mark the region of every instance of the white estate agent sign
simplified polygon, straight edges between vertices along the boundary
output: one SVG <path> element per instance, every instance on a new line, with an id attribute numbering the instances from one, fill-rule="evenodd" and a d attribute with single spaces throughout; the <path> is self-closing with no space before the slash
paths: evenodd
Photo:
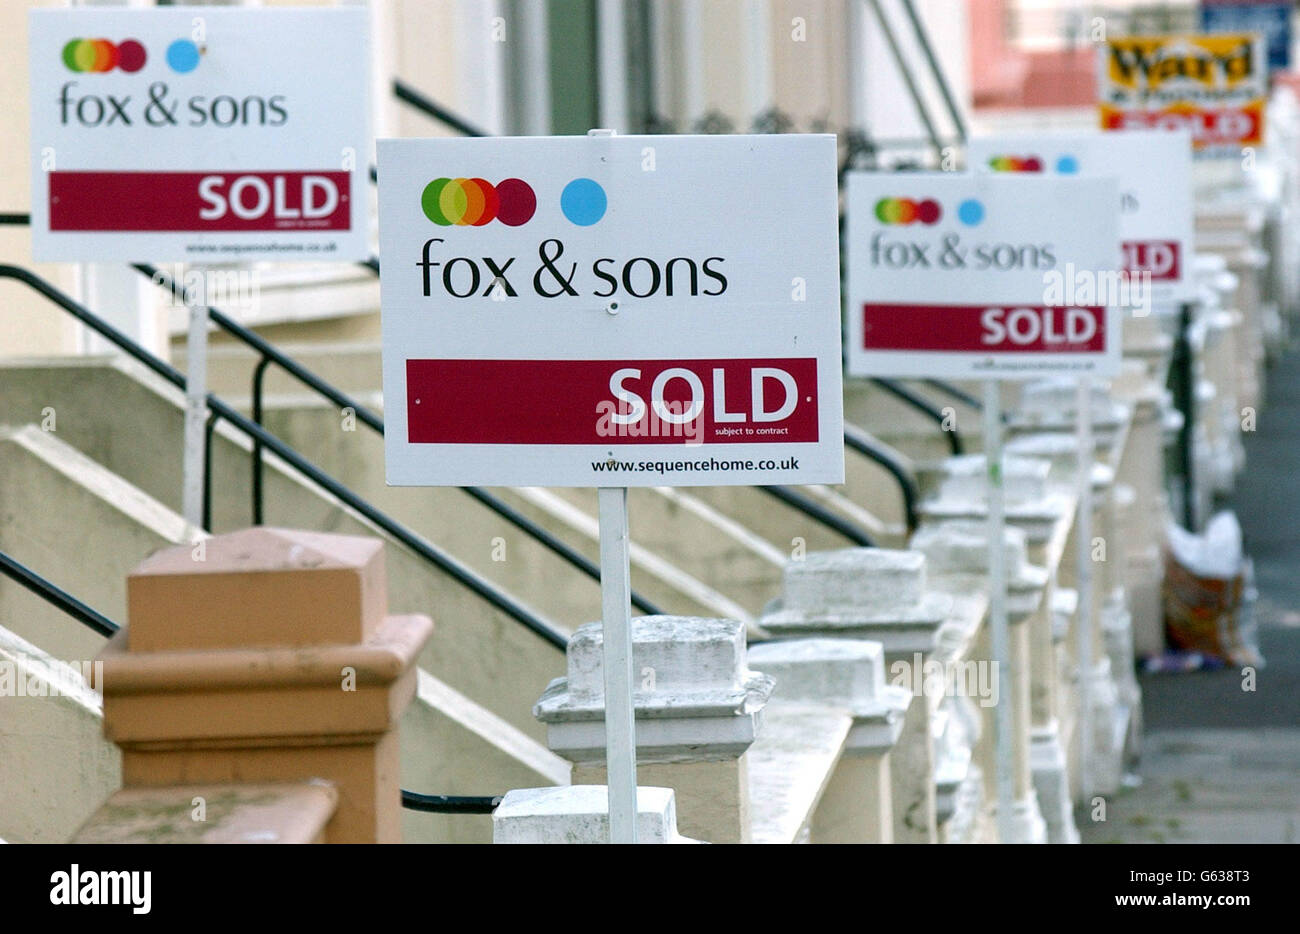
<path id="1" fill-rule="evenodd" d="M 835 140 L 829 135 L 381 140 L 379 152 L 384 391 L 388 482 L 397 485 L 483 485 L 625 486 L 834 483 L 843 479 L 841 368 Z"/>
<path id="2" fill-rule="evenodd" d="M 1119 311 L 1108 307 L 1121 285 L 1118 272 L 1117 186 L 1114 179 L 1037 177 L 1027 175 L 895 173 L 850 173 L 848 177 L 848 371 L 853 375 L 988 378 L 1027 378 L 1053 371 L 1105 375 L 1119 369 Z"/>
<path id="3" fill-rule="evenodd" d="M 969 167 L 974 171 L 1033 173 L 1066 176 L 1114 176 L 1119 182 L 1119 224 L 1121 243 L 1121 268 L 1141 287 L 1150 286 L 1150 300 L 1159 303 L 1187 301 L 1196 298 L 1190 267 L 1193 248 L 1192 139 L 1188 130 L 1137 131 L 1121 133 L 1047 134 L 995 136 L 970 140 L 967 151 Z"/>
<path id="4" fill-rule="evenodd" d="M 30 11 L 30 55 L 33 247 L 37 260 L 164 260 L 206 262 L 245 260 L 356 260 L 368 255 L 368 17 L 365 9 L 225 9 L 207 6 L 139 9 L 52 9 Z"/>

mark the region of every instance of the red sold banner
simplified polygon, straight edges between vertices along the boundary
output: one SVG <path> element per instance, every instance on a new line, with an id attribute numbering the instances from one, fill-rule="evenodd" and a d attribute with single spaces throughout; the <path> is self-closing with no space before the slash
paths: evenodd
<path id="1" fill-rule="evenodd" d="M 348 172 L 143 172 L 57 171 L 49 174 L 49 229 L 53 231 L 161 231 L 192 232 L 215 231 L 348 230 L 350 226 L 350 176 Z"/>
<path id="2" fill-rule="evenodd" d="M 1176 241 L 1126 241 L 1122 243 L 1123 270 L 1129 274 L 1148 273 L 1153 281 L 1162 282 L 1179 280 L 1181 271 L 1181 260 L 1180 243 Z"/>
<path id="3" fill-rule="evenodd" d="M 1100 108 L 1102 128 L 1106 130 L 1170 130 L 1187 129 L 1191 131 L 1195 148 L 1232 145 L 1257 145 L 1263 142 L 1264 102 L 1260 100 L 1237 108 L 1200 109 L 1190 106 L 1176 106 L 1161 110 L 1120 110 L 1103 104 Z"/>
<path id="4" fill-rule="evenodd" d="M 777 359 L 651 360 L 541 360 L 411 359 L 406 361 L 407 442 L 414 444 L 506 444 L 561 445 L 817 442 L 819 434 L 816 357 Z"/>
<path id="5" fill-rule="evenodd" d="M 980 305 L 900 304 L 866 303 L 863 308 L 863 350 L 902 350 L 948 352 L 1041 353 L 1056 351 L 1079 353 L 1104 351 L 1106 346 L 1106 316 L 1104 307 L 993 307 Z"/>

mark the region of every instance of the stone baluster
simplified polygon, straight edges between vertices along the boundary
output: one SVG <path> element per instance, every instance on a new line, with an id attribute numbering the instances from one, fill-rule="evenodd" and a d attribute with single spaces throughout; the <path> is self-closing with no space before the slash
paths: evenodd
<path id="1" fill-rule="evenodd" d="M 811 826 L 811 843 L 888 843 L 893 841 L 893 819 L 888 757 L 902 730 L 904 716 L 913 696 L 906 688 L 885 684 L 884 653 L 880 643 L 860 640 L 815 638 L 770 641 L 751 647 L 748 659 L 776 682 L 774 701 L 819 704 L 847 710 L 854 716 L 844 753 L 839 760 L 820 801 Z"/>

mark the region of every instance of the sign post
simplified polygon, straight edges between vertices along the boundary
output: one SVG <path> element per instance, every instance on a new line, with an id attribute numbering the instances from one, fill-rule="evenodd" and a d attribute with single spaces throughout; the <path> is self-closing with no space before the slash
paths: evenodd
<path id="1" fill-rule="evenodd" d="M 627 516 L 627 487 L 609 488 L 598 488 L 598 508 L 601 572 L 607 775 L 611 843 L 636 843 L 636 752 L 633 689 L 632 639 L 630 604 L 629 534 Z"/>
<path id="2" fill-rule="evenodd" d="M 207 388 L 207 358 L 208 319 L 206 306 L 187 301 L 188 326 L 186 352 L 185 412 L 182 472 L 182 514 L 186 521 L 196 527 L 203 528 L 204 477 L 206 456 Z"/>
<path id="3" fill-rule="evenodd" d="M 1095 454 L 1092 418 L 1092 381 L 1088 376 L 1079 377 L 1077 388 L 1078 492 L 1078 513 L 1076 521 L 1076 574 L 1078 589 L 1076 640 L 1077 663 L 1079 675 L 1079 727 L 1082 794 L 1087 795 L 1093 791 L 1092 777 L 1089 773 L 1090 753 L 1093 741 L 1090 682 L 1093 664 L 1092 618 L 1095 605 L 1093 586 L 1092 530 L 1093 493 L 1092 474 Z"/>
<path id="4" fill-rule="evenodd" d="M 932 377 L 943 376 L 984 381 L 983 421 L 987 484 L 991 650 L 1002 687 L 996 709 L 995 763 L 1000 840 L 1010 841 L 1014 834 L 1013 718 L 1009 700 L 1015 693 L 1006 597 L 1005 530 L 1000 379 L 1025 379 L 1052 373 L 1111 374 L 1118 370 L 1120 349 L 1119 315 L 1107 292 L 1121 284 L 1118 274 L 1117 183 L 1112 179 L 992 175 L 850 173 L 848 177 L 849 371 L 851 375 Z"/>
<path id="5" fill-rule="evenodd" d="M 835 141 L 831 136 L 621 136 L 595 130 L 589 137 L 381 140 L 379 145 L 381 272 L 387 476 L 389 484 L 597 487 L 600 536 L 607 776 L 612 841 L 635 840 L 636 789 L 635 694 L 654 690 L 654 678 L 634 686 L 626 504 L 628 487 L 839 483 L 844 477 Z"/>
<path id="6" fill-rule="evenodd" d="M 996 379 L 984 381 L 983 429 L 988 497 L 988 522 L 991 652 L 998 671 L 1005 674 L 1011 672 L 1011 649 L 1006 597 L 1005 534 L 1003 467 L 1001 429 L 1001 385 Z M 1012 730 L 1012 711 L 1009 704 L 1000 702 L 995 707 L 996 728 L 995 775 L 999 840 L 1006 842 L 1013 837 L 1014 778 L 1011 736 Z"/>

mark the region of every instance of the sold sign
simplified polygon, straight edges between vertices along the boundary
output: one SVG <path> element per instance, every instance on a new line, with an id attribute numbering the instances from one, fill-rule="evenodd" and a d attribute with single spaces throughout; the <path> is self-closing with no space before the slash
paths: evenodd
<path id="1" fill-rule="evenodd" d="M 189 8 L 112 9 L 79 7 L 30 10 L 31 170 L 33 253 L 37 259 L 53 261 L 184 261 L 189 262 L 359 260 L 369 256 L 369 150 L 368 17 L 360 8 L 277 9 L 204 7 L 200 18 Z"/>
<path id="2" fill-rule="evenodd" d="M 1044 158 L 1015 158 L 1024 168 L 1006 174 L 934 175 L 851 173 L 848 178 L 849 373 L 853 375 L 1029 378 L 1053 371 L 1110 374 L 1119 366 L 1118 303 L 1108 290 L 1125 283 L 1117 268 L 1121 254 L 1118 232 L 1119 194 L 1113 179 L 1047 176 Z M 932 223 L 899 224 L 877 206 L 891 202 L 935 204 Z M 1144 260 L 1169 263 L 1168 255 L 1147 244 L 1137 251 Z"/>
<path id="3" fill-rule="evenodd" d="M 389 484 L 600 487 L 839 483 L 843 479 L 842 364 L 835 142 L 826 135 L 747 136 L 645 136 L 383 140 L 379 144 L 381 276 L 387 477 Z M 881 223 L 898 237 L 939 222 L 938 205 L 919 198 L 880 205 Z"/>
<path id="4" fill-rule="evenodd" d="M 1006 174 L 1036 174 L 1068 178 L 1082 176 L 1114 176 L 1119 184 L 1117 206 L 1121 251 L 1121 269 L 1135 280 L 1149 285 L 1151 303 L 1174 303 L 1194 299 L 1197 290 L 1188 268 L 1193 247 L 1192 136 L 1187 130 L 1161 129 L 1111 133 L 1103 132 L 1009 134 L 974 138 L 968 143 L 967 158 L 972 171 Z"/>

